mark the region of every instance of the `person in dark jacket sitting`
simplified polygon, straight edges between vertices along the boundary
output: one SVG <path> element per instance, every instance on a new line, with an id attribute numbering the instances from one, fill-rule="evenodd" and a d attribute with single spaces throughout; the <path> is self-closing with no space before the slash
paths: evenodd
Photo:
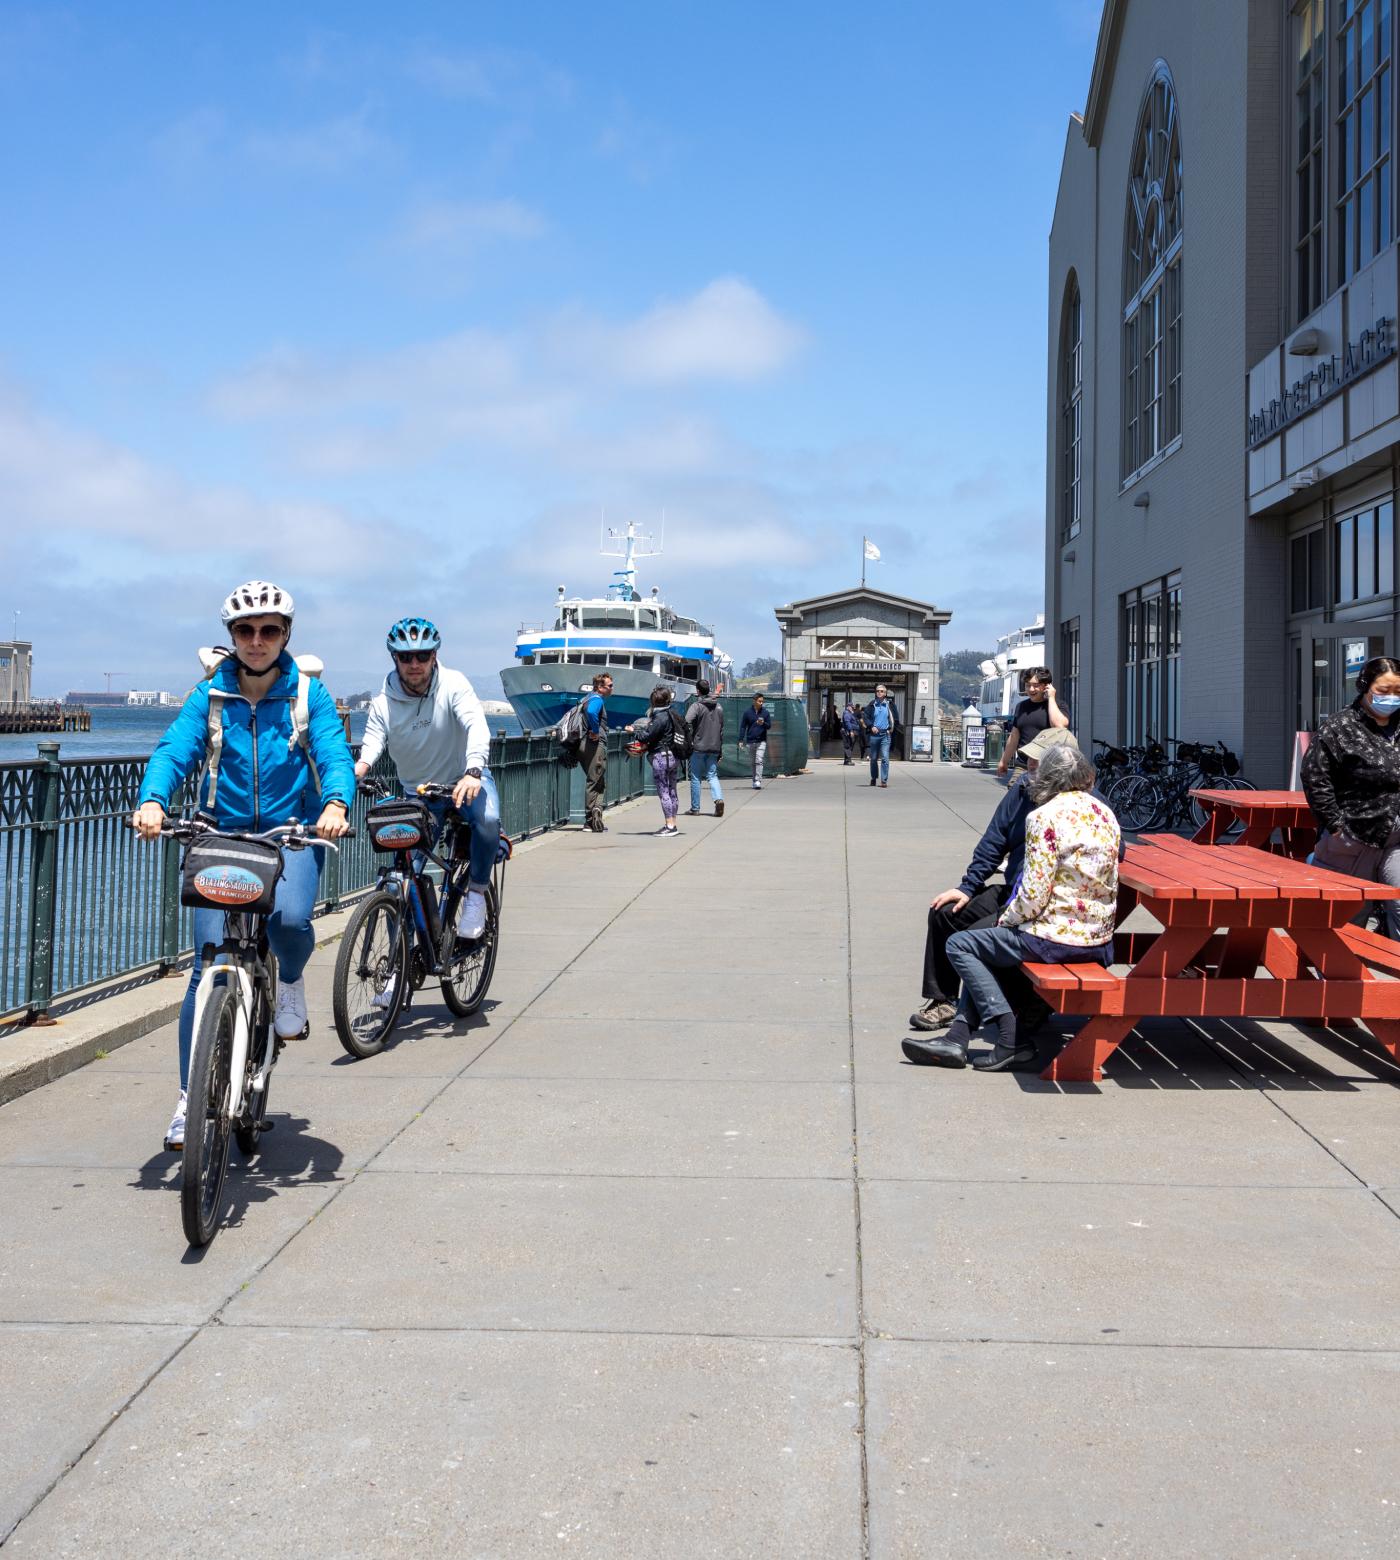
<path id="1" fill-rule="evenodd" d="M 1314 855 L 1314 864 L 1349 875 L 1392 885 L 1400 884 L 1400 702 L 1400 661 L 1385 656 L 1367 660 L 1356 681 L 1357 697 L 1349 707 L 1327 718 L 1312 738 L 1301 768 L 1302 785 L 1322 833 Z M 1400 901 L 1384 901 L 1384 921 L 1387 936 L 1400 939 Z"/>
<path id="2" fill-rule="evenodd" d="M 1012 779 L 975 850 L 960 885 L 935 896 L 928 915 L 922 992 L 925 1002 L 910 1018 L 912 1028 L 931 1032 L 948 1027 L 955 1015 L 961 982 L 945 950 L 949 938 L 957 932 L 994 926 L 1023 870 L 1025 851 L 1026 821 L 1034 806 L 1026 781 L 1035 775 L 1040 759 L 1059 745 L 1079 749 L 1071 732 L 1057 728 L 1043 731 L 1022 749 L 1027 766 Z M 1041 1025 L 1052 1011 L 1018 969 L 999 971 L 1002 986 L 1026 1033 Z M 906 1039 L 904 1047 L 911 1060 L 925 1060 L 919 1052 L 924 1042 Z M 1004 861 L 1004 881 L 990 882 Z"/>
<path id="3" fill-rule="evenodd" d="M 636 745 L 645 749 L 649 757 L 663 816 L 663 828 L 656 833 L 661 837 L 676 837 L 679 832 L 676 823 L 679 806 L 677 783 L 679 761 L 674 750 L 675 731 L 680 718 L 672 708 L 672 690 L 664 684 L 658 684 L 651 690 L 648 718 L 628 726 Z"/>

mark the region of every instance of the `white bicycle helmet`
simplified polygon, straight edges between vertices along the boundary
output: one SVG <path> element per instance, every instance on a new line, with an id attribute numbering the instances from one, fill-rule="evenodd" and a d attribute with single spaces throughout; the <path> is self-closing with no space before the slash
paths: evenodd
<path id="1" fill-rule="evenodd" d="M 237 586 L 224 601 L 221 608 L 221 618 L 225 627 L 241 619 L 272 613 L 280 614 L 286 618 L 290 627 L 295 611 L 294 601 L 290 593 L 274 584 L 261 580 L 251 580 Z"/>

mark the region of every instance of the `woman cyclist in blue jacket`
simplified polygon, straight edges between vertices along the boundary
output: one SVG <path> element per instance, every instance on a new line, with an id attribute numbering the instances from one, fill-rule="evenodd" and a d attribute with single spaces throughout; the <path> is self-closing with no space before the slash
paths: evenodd
<path id="1" fill-rule="evenodd" d="M 222 734 L 215 782 L 206 774 L 201 793 L 201 811 L 221 830 L 261 832 L 320 811 L 314 828 L 324 840 L 345 835 L 356 784 L 352 759 L 332 696 L 317 679 L 310 679 L 304 747 L 293 717 L 301 672 L 286 649 L 295 612 L 290 592 L 257 579 L 238 586 L 223 602 L 221 615 L 235 648 L 191 694 L 153 753 L 143 777 L 134 825 L 141 838 L 157 839 L 174 793 L 210 757 L 211 705 Z M 268 940 L 280 966 L 273 1028 L 282 1039 L 300 1038 L 307 1026 L 303 972 L 314 946 L 311 922 L 322 850 L 283 851 L 284 868 L 268 924 Z M 194 964 L 179 1019 L 180 1094 L 164 1145 L 169 1151 L 183 1148 L 188 1073 L 203 946 L 222 941 L 222 911 L 194 910 Z"/>

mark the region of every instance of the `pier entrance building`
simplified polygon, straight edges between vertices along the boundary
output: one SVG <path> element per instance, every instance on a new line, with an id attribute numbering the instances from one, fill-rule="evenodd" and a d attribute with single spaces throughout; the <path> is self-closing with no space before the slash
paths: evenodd
<path id="1" fill-rule="evenodd" d="M 792 603 L 774 609 L 783 637 L 783 692 L 805 702 L 814 756 L 840 754 L 840 714 L 848 699 L 857 704 L 869 703 L 882 683 L 897 709 L 902 735 L 912 725 L 938 726 L 940 630 L 952 617 L 932 604 L 862 586 Z"/>

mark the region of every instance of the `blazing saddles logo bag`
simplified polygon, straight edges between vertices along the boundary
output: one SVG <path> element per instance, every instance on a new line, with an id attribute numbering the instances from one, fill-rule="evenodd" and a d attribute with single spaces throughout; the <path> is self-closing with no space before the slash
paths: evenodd
<path id="1" fill-rule="evenodd" d="M 432 831 L 431 815 L 424 803 L 410 798 L 398 798 L 378 803 L 370 809 L 366 817 L 366 827 L 375 851 L 394 852 L 427 847 Z"/>
<path id="2" fill-rule="evenodd" d="M 272 845 L 215 838 L 195 841 L 187 849 L 182 867 L 181 905 L 195 908 L 267 914 L 273 909 L 276 887 L 284 869 L 281 850 Z"/>

